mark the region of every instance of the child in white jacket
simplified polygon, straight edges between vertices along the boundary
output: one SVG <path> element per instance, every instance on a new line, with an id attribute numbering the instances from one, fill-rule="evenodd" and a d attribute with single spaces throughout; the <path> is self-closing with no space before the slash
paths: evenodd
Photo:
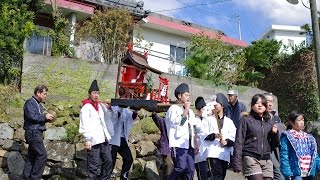
<path id="1" fill-rule="evenodd" d="M 209 126 L 208 126 L 210 119 L 210 118 L 207 113 L 206 108 L 207 107 L 203 97 L 198 97 L 195 101 L 196 113 L 195 118 L 197 122 L 198 125 L 200 125 L 200 129 L 196 128 L 195 131 L 199 147 L 199 153 L 195 155 L 195 167 L 197 174 L 198 180 L 208 180 L 208 168 L 207 157 L 207 153 L 204 149 L 204 144 L 205 143 L 201 142 L 201 137 L 206 137 L 207 134 L 208 136 L 208 130 Z"/>
<path id="2" fill-rule="evenodd" d="M 214 110 L 215 122 L 213 121 L 208 124 L 209 130 L 209 134 L 204 140 L 205 148 L 207 149 L 209 166 L 212 177 L 212 179 L 218 180 L 222 180 L 225 178 L 228 165 L 230 161 L 230 157 L 233 152 L 233 145 L 235 140 L 236 128 L 233 122 L 230 118 L 226 117 L 224 113 L 224 108 L 228 107 L 228 100 L 223 94 L 219 93 L 216 96 L 216 102 L 214 106 Z"/>

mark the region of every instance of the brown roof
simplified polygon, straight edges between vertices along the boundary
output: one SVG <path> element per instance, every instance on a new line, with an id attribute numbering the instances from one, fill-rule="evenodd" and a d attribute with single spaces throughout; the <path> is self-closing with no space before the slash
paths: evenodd
<path id="1" fill-rule="evenodd" d="M 143 69 L 147 69 L 153 72 L 158 74 L 162 74 L 162 72 L 148 65 L 147 58 L 143 55 L 135 51 L 131 51 L 133 52 L 127 52 L 126 56 L 123 57 L 121 61 L 126 64 L 132 65 L 130 64 L 132 64 L 138 68 Z"/>

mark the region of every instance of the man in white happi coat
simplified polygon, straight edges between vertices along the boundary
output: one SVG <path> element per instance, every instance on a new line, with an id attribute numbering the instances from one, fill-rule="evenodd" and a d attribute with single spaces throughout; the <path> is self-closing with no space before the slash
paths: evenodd
<path id="1" fill-rule="evenodd" d="M 80 113 L 80 117 L 79 132 L 83 135 L 87 152 L 87 179 L 92 180 L 100 179 L 105 180 L 111 179 L 112 167 L 111 148 L 110 150 L 109 142 L 113 133 L 113 126 L 110 117 L 108 117 L 108 111 L 103 103 L 99 103 L 99 90 L 96 79 L 92 83 L 88 92 L 89 98 L 82 101 L 82 107 Z M 100 163 L 100 159 L 102 160 L 100 177 L 98 177 L 98 168 Z"/>
<path id="2" fill-rule="evenodd" d="M 195 116 L 193 112 L 190 108 L 190 97 L 189 88 L 187 84 L 183 83 L 176 88 L 174 92 L 179 104 L 170 106 L 166 114 L 166 120 L 167 132 L 169 140 L 169 146 L 171 149 L 171 154 L 174 166 L 172 173 L 166 178 L 170 180 L 175 180 L 180 178 L 186 180 L 191 180 L 193 179 L 195 167 L 194 166 L 194 155 L 197 154 L 198 148 L 196 142 L 194 138 L 195 135 L 194 130 L 197 125 L 195 120 Z"/>

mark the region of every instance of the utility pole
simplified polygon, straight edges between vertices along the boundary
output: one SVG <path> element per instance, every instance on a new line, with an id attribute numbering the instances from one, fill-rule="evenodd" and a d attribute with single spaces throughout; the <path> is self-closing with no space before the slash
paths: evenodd
<path id="1" fill-rule="evenodd" d="M 311 16 L 313 35 L 313 40 L 315 51 L 315 59 L 317 76 L 318 92 L 318 97 L 320 101 L 320 64 L 320 38 L 319 25 L 319 21 L 318 17 L 317 10 L 316 0 L 310 0 L 310 6 Z"/>
<path id="2" fill-rule="evenodd" d="M 239 35 L 239 39 L 242 40 L 241 29 L 240 16 L 238 16 L 240 15 L 236 16 L 238 21 L 238 27 Z"/>

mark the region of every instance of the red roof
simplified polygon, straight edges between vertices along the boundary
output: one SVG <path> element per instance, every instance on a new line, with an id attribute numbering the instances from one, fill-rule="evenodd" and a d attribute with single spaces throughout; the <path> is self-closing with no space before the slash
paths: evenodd
<path id="1" fill-rule="evenodd" d="M 222 36 L 217 34 L 217 33 L 210 31 L 206 31 L 193 27 L 188 26 L 174 22 L 169 21 L 167 20 L 161 19 L 157 17 L 152 16 L 148 16 L 148 23 L 150 23 L 166 27 L 184 32 L 185 32 L 193 34 L 198 34 L 202 32 L 206 35 L 212 38 L 218 38 L 219 35 L 220 37 L 220 39 L 224 42 L 238 46 L 245 47 L 247 46 L 246 42 L 226 36 Z"/>
<path id="2" fill-rule="evenodd" d="M 58 6 L 62 8 L 69 9 L 74 11 L 81 12 L 86 14 L 90 14 L 90 15 L 94 14 L 94 6 L 80 2 L 72 0 L 55 0 L 57 1 L 52 1 Z M 45 0 L 44 3 L 47 4 L 51 5 L 51 0 Z"/>

